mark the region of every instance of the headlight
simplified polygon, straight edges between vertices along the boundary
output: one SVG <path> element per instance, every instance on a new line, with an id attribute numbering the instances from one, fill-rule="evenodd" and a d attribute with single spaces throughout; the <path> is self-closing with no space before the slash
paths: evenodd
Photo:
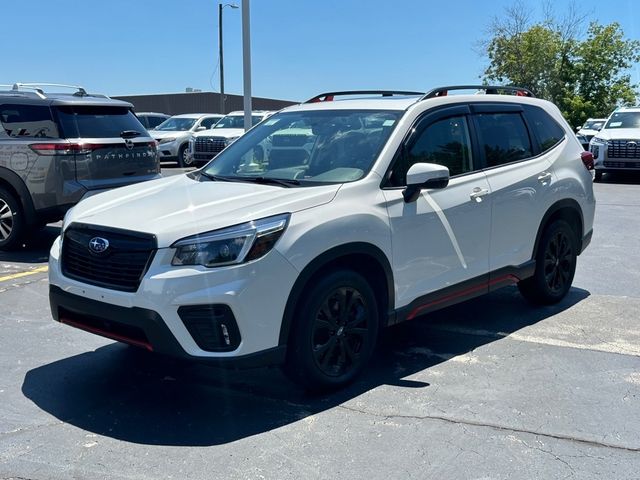
<path id="1" fill-rule="evenodd" d="M 606 144 L 608 143 L 608 140 L 596 136 L 592 138 L 592 142 Z"/>
<path id="2" fill-rule="evenodd" d="M 172 260 L 172 265 L 176 266 L 191 265 L 201 265 L 207 267 L 215 267 L 242 263 L 254 260 L 263 256 L 271 250 L 284 231 L 290 218 L 290 214 L 283 214 L 223 229 L 197 235 L 180 240 L 171 246 L 177 250 Z"/>
<path id="3" fill-rule="evenodd" d="M 225 146 L 227 146 L 232 143 L 240 137 L 238 136 L 234 137 L 226 138 L 225 141 Z"/>
<path id="4" fill-rule="evenodd" d="M 163 138 L 159 140 L 159 144 L 163 144 L 168 143 L 175 141 L 175 137 L 171 137 L 167 138 Z"/>

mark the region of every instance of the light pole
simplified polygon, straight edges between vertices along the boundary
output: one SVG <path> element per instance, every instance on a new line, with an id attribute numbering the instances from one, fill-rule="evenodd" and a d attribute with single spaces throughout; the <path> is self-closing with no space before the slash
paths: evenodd
<path id="1" fill-rule="evenodd" d="M 234 9 L 240 8 L 235 4 L 225 4 L 219 3 L 219 49 L 220 71 L 220 113 L 225 115 L 225 106 L 224 83 L 224 72 L 223 49 L 223 8 L 227 6 Z"/>

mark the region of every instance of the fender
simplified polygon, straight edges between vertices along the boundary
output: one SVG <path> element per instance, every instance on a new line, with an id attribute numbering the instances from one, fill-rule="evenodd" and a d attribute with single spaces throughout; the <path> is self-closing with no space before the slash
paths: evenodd
<path id="1" fill-rule="evenodd" d="M 577 201 L 572 199 L 563 199 L 553 204 L 544 215 L 538 229 L 531 258 L 535 260 L 537 253 L 538 245 L 545 228 L 553 215 L 563 209 L 570 209 L 579 215 L 580 225 L 580 231 L 577 238 L 578 244 L 578 252 L 582 252 L 582 244 L 584 236 L 583 227 L 584 229 L 584 220 L 582 210 Z"/>
<path id="2" fill-rule="evenodd" d="M 310 279 L 324 267 L 338 259 L 348 257 L 355 254 L 373 257 L 383 269 L 386 281 L 388 300 L 387 324 L 393 323 L 391 319 L 394 314 L 395 298 L 395 289 L 392 269 L 388 259 L 381 249 L 372 244 L 361 242 L 354 242 L 338 246 L 324 252 L 307 264 L 299 275 L 289 295 L 285 309 L 280 330 L 279 341 L 280 346 L 287 344 L 288 339 L 294 317 L 296 306 L 301 297 L 305 287 Z"/>
<path id="3" fill-rule="evenodd" d="M 20 176 L 11 170 L 5 167 L 0 167 L 0 186 L 3 181 L 10 185 L 14 191 L 18 193 L 18 201 L 20 202 L 25 215 L 26 224 L 32 225 L 35 221 L 36 217 L 36 213 L 31 195 L 26 185 Z"/>

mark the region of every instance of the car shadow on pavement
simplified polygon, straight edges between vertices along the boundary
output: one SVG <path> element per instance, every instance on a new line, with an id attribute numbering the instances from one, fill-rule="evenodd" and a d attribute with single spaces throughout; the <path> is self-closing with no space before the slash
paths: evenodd
<path id="1" fill-rule="evenodd" d="M 32 369 L 25 377 L 21 392 L 40 408 L 64 422 L 93 433 L 129 442 L 152 445 L 205 446 L 224 444 L 283 427 L 339 405 L 384 385 L 394 386 L 388 394 L 390 401 L 405 388 L 423 389 L 423 395 L 428 398 L 432 389 L 427 382 L 406 378 L 492 342 L 501 340 L 518 330 L 541 321 L 577 304 L 590 294 L 574 287 L 559 305 L 533 308 L 522 299 L 515 288 L 507 288 L 386 330 L 375 357 L 365 373 L 357 382 L 343 390 L 323 396 L 308 395 L 286 379 L 277 367 L 241 371 L 225 370 L 179 362 L 116 343 Z"/>
<path id="2" fill-rule="evenodd" d="M 605 173 L 602 178 L 598 183 L 609 184 L 640 185 L 640 172 L 626 171 L 622 172 L 615 172 Z"/>
<path id="3" fill-rule="evenodd" d="M 50 248 L 56 238 L 60 233 L 60 227 L 49 225 L 31 234 L 23 246 L 14 250 L 6 251 L 0 250 L 0 262 L 33 263 L 44 263 L 48 261 Z"/>

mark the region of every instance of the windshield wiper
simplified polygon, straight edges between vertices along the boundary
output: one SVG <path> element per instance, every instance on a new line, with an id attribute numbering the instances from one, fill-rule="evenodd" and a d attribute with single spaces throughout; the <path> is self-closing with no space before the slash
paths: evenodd
<path id="1" fill-rule="evenodd" d="M 255 177 L 234 177 L 241 181 L 253 182 L 256 183 L 270 185 L 277 185 L 286 187 L 299 186 L 300 182 L 299 180 L 291 179 L 274 178 L 270 177 L 259 176 Z"/>
<path id="2" fill-rule="evenodd" d="M 142 135 L 142 133 L 138 131 L 134 130 L 125 130 L 119 133 L 122 138 L 131 138 L 136 137 Z"/>
<path id="3" fill-rule="evenodd" d="M 223 181 L 230 182 L 235 180 L 233 179 L 235 178 L 216 175 L 209 174 L 203 171 L 200 171 L 199 174 L 211 180 L 216 181 Z"/>

